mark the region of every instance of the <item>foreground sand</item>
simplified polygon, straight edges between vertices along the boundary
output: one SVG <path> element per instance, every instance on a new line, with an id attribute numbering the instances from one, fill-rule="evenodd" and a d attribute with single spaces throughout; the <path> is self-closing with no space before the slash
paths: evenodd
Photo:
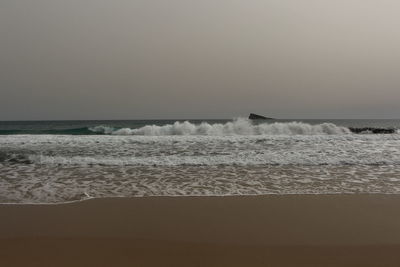
<path id="1" fill-rule="evenodd" d="M 400 266 L 400 195 L 290 195 L 285 196 L 229 197 L 174 197 L 96 199 L 77 203 L 57 205 L 0 205 L 0 266 Z"/>

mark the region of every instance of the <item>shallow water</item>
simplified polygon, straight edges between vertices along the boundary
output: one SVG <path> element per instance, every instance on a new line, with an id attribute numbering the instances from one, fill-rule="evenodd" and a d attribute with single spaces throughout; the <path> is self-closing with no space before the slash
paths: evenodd
<path id="1" fill-rule="evenodd" d="M 347 127 L 382 127 L 398 129 L 395 121 L 390 124 L 386 121 L 368 125 L 348 122 L 349 126 L 335 125 L 331 121 L 313 124 L 302 122 L 254 123 L 244 120 L 226 122 L 188 123 L 182 122 L 157 125 L 139 125 L 134 128 L 123 128 L 112 125 L 87 125 L 81 128 L 98 128 L 101 134 L 78 135 L 74 134 L 0 134 L 0 203 L 55 203 L 80 200 L 92 197 L 135 196 L 162 196 L 289 194 L 379 193 L 392 194 L 400 193 L 400 134 L 396 132 L 392 134 L 354 134 Z M 47 128 L 40 131 L 55 130 Z"/>

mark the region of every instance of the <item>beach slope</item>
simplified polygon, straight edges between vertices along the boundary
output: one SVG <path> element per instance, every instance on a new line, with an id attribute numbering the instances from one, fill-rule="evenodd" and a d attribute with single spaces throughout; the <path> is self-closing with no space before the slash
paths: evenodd
<path id="1" fill-rule="evenodd" d="M 356 266 L 400 266 L 400 195 L 272 195 L 267 196 L 229 197 L 160 197 L 96 199 L 68 204 L 50 205 L 0 205 L 0 266 Z"/>

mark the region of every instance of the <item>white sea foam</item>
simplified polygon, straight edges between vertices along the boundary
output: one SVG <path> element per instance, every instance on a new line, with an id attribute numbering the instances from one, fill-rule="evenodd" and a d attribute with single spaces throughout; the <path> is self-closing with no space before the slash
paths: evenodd
<path id="1" fill-rule="evenodd" d="M 118 135 L 133 135 L 156 136 L 181 135 L 206 135 L 211 136 L 215 135 L 219 136 L 228 135 L 310 135 L 327 134 L 331 135 L 338 134 L 348 134 L 352 132 L 347 128 L 330 123 L 326 123 L 315 125 L 299 122 L 294 122 L 280 123 L 282 122 L 254 124 L 249 120 L 240 118 L 233 121 L 222 124 L 218 123 L 212 124 L 205 122 L 198 124 L 194 124 L 187 121 L 183 122 L 174 122 L 176 123 L 161 126 L 153 125 L 147 125 L 143 127 L 135 129 L 128 128 L 116 129 L 105 126 L 99 126 L 90 128 L 93 132 L 100 133 Z"/>
<path id="2" fill-rule="evenodd" d="M 283 194 L 326 194 L 349 193 L 400 193 L 400 188 L 397 178 L 400 174 L 400 169 L 389 166 L 327 166 L 323 167 L 295 166 L 248 167 L 236 166 L 211 166 L 147 167 L 114 167 L 94 166 L 89 168 L 81 167 L 44 167 L 32 165 L 24 167 L 6 166 L 2 169 L 2 176 L 6 175 L 7 179 L 0 179 L 0 203 L 56 203 L 82 200 L 91 197 L 130 197 L 153 196 L 215 196 L 238 195 Z"/>
<path id="3" fill-rule="evenodd" d="M 206 130 L 198 130 L 199 125 L 187 124 L 182 132 L 182 123 L 177 123 L 180 135 L 170 135 L 174 130 L 160 126 L 155 126 L 156 132 L 128 135 L 8 135 L 0 136 L 0 203 L 47 203 L 62 202 L 85 199 L 91 197 L 178 195 L 190 196 L 197 195 L 232 195 L 334 193 L 400 193 L 400 135 L 396 134 L 349 134 L 334 127 L 314 126 L 295 123 L 293 128 L 288 124 L 269 124 L 253 125 L 246 121 L 236 122 L 230 124 L 208 125 L 213 129 L 220 129 L 219 134 L 211 134 Z M 98 129 L 112 133 L 115 129 Z M 279 129 L 277 134 L 273 134 L 275 128 Z M 165 135 L 153 136 L 161 133 Z"/>
<path id="4" fill-rule="evenodd" d="M 400 135 L 344 135 L 299 135 L 289 136 L 285 135 L 219 136 L 111 136 L 104 135 L 94 136 L 58 136 L 54 135 L 22 136 L 6 136 L 0 137 L 0 162 L 18 163 L 25 164 L 29 162 L 44 165 L 48 164 L 73 165 L 142 166 L 163 166 L 196 165 L 214 166 L 219 165 L 245 165 L 249 166 L 264 165 L 400 165 Z"/>
<path id="5" fill-rule="evenodd" d="M 115 128 L 107 126 L 99 125 L 100 126 L 90 127 L 89 130 L 95 133 L 112 134 L 115 130 Z"/>
<path id="6" fill-rule="evenodd" d="M 306 153 L 278 153 L 274 152 L 270 153 L 261 153 L 243 152 L 236 155 L 192 156 L 178 156 L 174 155 L 164 156 L 138 157 L 107 157 L 57 156 L 31 155 L 28 157 L 31 162 L 36 164 L 49 165 L 83 166 L 92 165 L 115 166 L 212 166 L 223 165 L 246 166 L 290 165 L 311 166 L 330 165 L 328 166 L 355 165 L 400 165 L 400 158 L 378 158 L 374 155 L 365 155 L 361 157 L 356 154 L 353 156 L 346 155 L 344 159 L 342 154 L 336 154 L 335 156 L 317 155 L 314 153 L 304 154 Z"/>

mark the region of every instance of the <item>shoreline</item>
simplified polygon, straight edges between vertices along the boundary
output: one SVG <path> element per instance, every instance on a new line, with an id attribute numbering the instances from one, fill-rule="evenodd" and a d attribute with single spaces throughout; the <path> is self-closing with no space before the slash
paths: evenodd
<path id="1" fill-rule="evenodd" d="M 335 195 L 274 195 L 252 196 L 196 197 L 161 197 L 99 198 L 65 204 L 6 204 L 0 205 L 0 265 L 9 266 L 89 266 L 91 262 L 97 266 L 130 266 L 134 263 L 139 266 L 269 266 L 352 266 L 356 265 L 371 266 L 398 266 L 400 262 L 400 210 L 400 195 L 385 194 Z"/>
<path id="2" fill-rule="evenodd" d="M 46 203 L 42 202 L 38 203 L 32 202 L 20 202 L 0 203 L 0 207 L 9 205 L 10 206 L 25 206 L 23 205 L 32 206 L 43 206 L 64 205 L 68 205 L 80 203 L 88 201 L 103 200 L 124 199 L 128 200 L 142 198 L 146 199 L 159 198 L 211 198 L 237 198 L 270 197 L 281 197 L 290 196 L 288 197 L 296 196 L 300 197 L 315 196 L 376 196 L 400 196 L 400 193 L 385 193 L 379 192 L 377 193 L 288 193 L 280 194 L 276 193 L 264 194 L 251 194 L 229 195 L 160 195 L 138 196 L 118 196 L 96 197 L 92 197 L 84 199 L 79 200 L 75 200 L 63 202 L 52 202 Z"/>

